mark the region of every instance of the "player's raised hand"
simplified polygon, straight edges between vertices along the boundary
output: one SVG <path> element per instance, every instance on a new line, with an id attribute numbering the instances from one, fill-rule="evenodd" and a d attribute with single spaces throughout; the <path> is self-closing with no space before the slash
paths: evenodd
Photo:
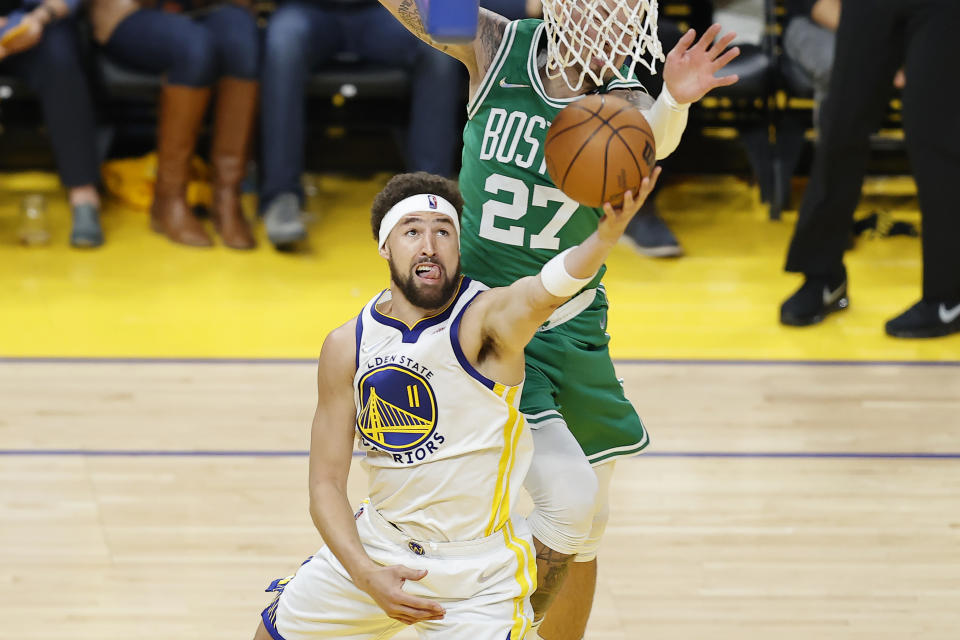
<path id="1" fill-rule="evenodd" d="M 705 96 L 708 92 L 717 87 L 734 84 L 739 78 L 736 74 L 717 77 L 715 74 L 740 54 L 738 46 L 726 50 L 737 36 L 732 31 L 715 41 L 722 28 L 719 24 L 713 24 L 694 45 L 697 33 L 692 29 L 688 30 L 666 57 L 663 73 L 664 81 L 672 96 L 681 104 L 693 103 Z"/>
<path id="2" fill-rule="evenodd" d="M 407 624 L 413 624 L 421 621 L 442 619 L 446 612 L 440 604 L 431 600 L 410 595 L 402 590 L 405 580 L 419 581 L 427 575 L 427 570 L 416 570 L 400 565 L 392 565 L 373 569 L 355 581 L 358 587 L 370 595 L 385 612 L 391 618 Z"/>
<path id="3" fill-rule="evenodd" d="M 625 193 L 622 204 L 616 209 L 610 202 L 603 204 L 604 216 L 599 220 L 597 233 L 601 240 L 611 243 L 616 243 L 624 232 L 628 224 L 643 205 L 655 186 L 661 172 L 661 167 L 656 166 L 648 177 L 643 178 L 640 188 L 635 196 L 630 190 Z"/>

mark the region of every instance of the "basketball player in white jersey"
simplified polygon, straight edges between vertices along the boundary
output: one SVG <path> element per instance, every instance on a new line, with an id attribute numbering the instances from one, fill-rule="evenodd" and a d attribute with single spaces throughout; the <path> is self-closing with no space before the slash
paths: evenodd
<path id="1" fill-rule="evenodd" d="M 275 581 L 268 590 L 280 592 L 263 613 L 255 640 L 302 640 L 323 638 L 388 639 L 408 624 L 416 624 L 422 638 L 485 640 L 521 640 L 533 624 L 529 596 L 536 585 L 536 565 L 529 528 L 512 512 L 532 455 L 532 438 L 518 406 L 525 368 L 524 347 L 548 316 L 596 273 L 657 180 L 659 167 L 642 185 L 635 199 L 628 191 L 621 210 L 607 206 L 596 231 L 581 244 L 553 258 L 540 273 L 494 290 L 459 274 L 461 197 L 454 182 L 425 173 L 399 175 L 374 199 L 372 224 L 380 255 L 389 262 L 390 288 L 372 298 L 359 315 L 327 335 L 319 358 L 318 405 L 313 422 L 310 458 L 310 512 L 326 545 L 289 579 Z M 346 487 L 355 438 L 359 439 L 369 477 L 369 496 L 355 513 L 348 501 Z"/>
<path id="2" fill-rule="evenodd" d="M 610 93 L 628 100 L 643 113 L 653 131 L 657 159 L 666 157 L 677 147 L 687 122 L 688 106 L 716 87 L 734 83 L 736 74 L 722 75 L 724 66 L 739 54 L 736 47 L 728 48 L 736 34 L 719 35 L 720 25 L 710 26 L 698 41 L 693 30 L 688 31 L 664 59 L 657 33 L 658 0 L 542 0 L 544 20 L 510 20 L 480 8 L 476 37 L 468 43 L 448 44 L 435 41 L 421 23 L 416 0 L 380 0 L 414 35 L 461 61 L 469 71 L 470 93 L 459 184 L 464 199 L 462 252 L 464 273 L 495 288 L 534 274 L 550 259 L 587 238 L 604 212 L 567 199 L 548 176 L 543 156 L 548 126 L 562 109 L 588 92 Z M 526 348 L 527 374 L 520 405 L 534 434 L 535 455 L 525 484 L 535 506 L 528 519 L 536 544 L 539 584 L 531 601 L 539 616 L 546 612 L 541 635 L 549 640 L 580 640 L 584 634 L 596 587 L 597 555 L 609 515 L 609 489 L 617 458 L 637 455 L 651 441 L 635 407 L 625 395 L 609 353 L 606 326 L 608 303 L 601 273 L 552 317 Z M 633 70 L 639 62 L 652 70 L 661 59 L 664 85 L 656 101 L 646 92 Z M 448 0 L 450 5 L 468 6 L 470 1 Z"/>

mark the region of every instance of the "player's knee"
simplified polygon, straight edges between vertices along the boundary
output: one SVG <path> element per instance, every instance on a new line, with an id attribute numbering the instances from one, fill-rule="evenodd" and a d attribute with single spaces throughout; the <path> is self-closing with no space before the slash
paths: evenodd
<path id="1" fill-rule="evenodd" d="M 577 554 L 574 559 L 575 562 L 588 562 L 596 559 L 599 547 L 609 519 L 610 511 L 609 504 L 605 502 L 599 504 L 594 512 L 590 530 L 580 547 Z"/>
<path id="2" fill-rule="evenodd" d="M 598 491 L 598 480 L 589 465 L 584 465 L 586 472 L 576 472 L 576 470 L 556 476 L 550 485 L 551 490 L 534 497 L 535 505 L 529 517 L 531 528 L 535 537 L 552 549 L 561 553 L 571 554 L 578 551 L 590 533 L 593 523 Z"/>

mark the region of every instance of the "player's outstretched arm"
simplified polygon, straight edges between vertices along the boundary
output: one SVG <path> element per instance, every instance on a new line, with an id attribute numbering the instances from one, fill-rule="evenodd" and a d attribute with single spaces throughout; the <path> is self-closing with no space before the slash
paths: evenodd
<path id="1" fill-rule="evenodd" d="M 636 197 L 629 191 L 625 194 L 623 206 L 616 210 L 608 203 L 604 205 L 604 215 L 599 222 L 597 230 L 582 243 L 556 256 L 536 275 L 523 278 L 506 287 L 492 289 L 481 294 L 465 313 L 460 334 L 461 345 L 465 354 L 479 371 L 491 379 L 508 384 L 520 382 L 511 378 L 519 371 L 522 376 L 523 350 L 538 329 L 556 309 L 592 280 L 655 185 L 660 173 L 660 167 L 656 167 L 650 176 L 644 179 Z"/>
<path id="2" fill-rule="evenodd" d="M 676 149 L 686 127 L 689 105 L 699 100 L 715 88 L 735 83 L 739 79 L 736 74 L 721 76 L 716 75 L 731 61 L 737 57 L 740 51 L 738 47 L 727 49 L 737 35 L 733 31 L 716 40 L 721 30 L 720 24 L 713 24 L 694 45 L 697 33 L 692 29 L 688 30 L 667 56 L 663 71 L 664 83 L 662 92 L 654 102 L 644 90 L 615 90 L 610 93 L 626 99 L 642 111 L 651 126 L 654 135 L 657 160 L 665 158 Z"/>
<path id="3" fill-rule="evenodd" d="M 379 0 L 411 33 L 421 40 L 459 60 L 466 66 L 470 74 L 471 96 L 482 81 L 500 45 L 508 20 L 500 15 L 483 8 L 479 9 L 477 37 L 471 42 L 459 45 L 451 45 L 434 40 L 426 30 L 421 19 L 415 0 Z"/>
<path id="4" fill-rule="evenodd" d="M 401 590 L 404 580 L 421 580 L 427 572 L 397 565 L 384 567 L 373 562 L 366 553 L 360 540 L 346 487 L 352 457 L 356 414 L 354 402 L 353 381 L 356 370 L 355 318 L 329 334 L 322 348 L 318 365 L 318 402 L 312 426 L 309 469 L 310 513 L 317 528 L 331 550 L 348 572 L 356 586 L 368 593 L 390 617 L 408 624 L 443 617 L 443 608 L 433 601 L 408 595 Z"/>

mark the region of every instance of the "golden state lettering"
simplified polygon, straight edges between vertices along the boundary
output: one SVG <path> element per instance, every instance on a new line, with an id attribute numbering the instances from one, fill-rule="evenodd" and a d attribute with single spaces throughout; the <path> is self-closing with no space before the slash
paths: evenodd
<path id="1" fill-rule="evenodd" d="M 363 446 L 392 455 L 395 461 L 402 464 L 413 464 L 424 460 L 444 442 L 444 437 L 437 432 L 437 406 L 434 391 L 429 381 L 429 372 L 414 371 L 403 364 L 415 364 L 404 356 L 393 356 L 377 357 L 381 364 L 370 369 L 359 381 L 359 394 L 361 401 L 361 408 L 357 416 L 357 427 Z"/>
<path id="2" fill-rule="evenodd" d="M 415 372 L 422 374 L 428 380 L 432 378 L 433 372 L 429 369 L 421 364 L 414 361 L 406 356 L 394 354 L 392 355 L 373 357 L 367 364 L 368 370 L 380 367 L 386 364 L 396 364 L 402 367 L 408 368 Z"/>
<path id="3" fill-rule="evenodd" d="M 485 161 L 494 160 L 506 164 L 514 164 L 521 168 L 529 169 L 536 159 L 541 143 L 549 124 L 542 116 L 536 115 L 531 116 L 521 111 L 508 112 L 501 108 L 491 108 L 488 116 L 480 151 L 480 160 Z M 545 173 L 545 164 L 541 158 L 539 173 Z"/>

